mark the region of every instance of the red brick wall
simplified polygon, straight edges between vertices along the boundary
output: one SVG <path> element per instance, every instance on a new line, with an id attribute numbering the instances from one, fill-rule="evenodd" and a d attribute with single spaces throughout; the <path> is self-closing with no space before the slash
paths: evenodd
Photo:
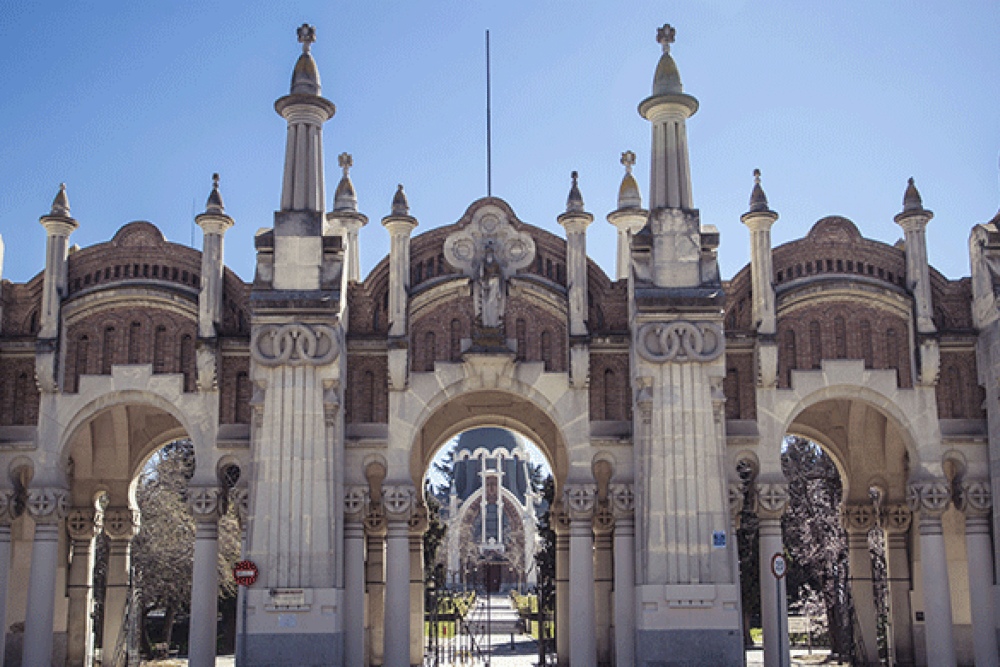
<path id="1" fill-rule="evenodd" d="M 590 356 L 590 385 L 589 389 L 590 419 L 594 421 L 611 420 L 621 421 L 631 419 L 632 395 L 631 389 L 628 352 L 592 352 Z"/>
<path id="2" fill-rule="evenodd" d="M 349 352 L 347 363 L 347 386 L 345 391 L 346 413 L 346 423 L 388 423 L 388 383 L 387 360 L 385 354 L 365 354 Z"/>
<path id="3" fill-rule="evenodd" d="M 985 419 L 986 415 L 983 405 L 986 394 L 977 381 L 975 351 L 965 352 L 942 352 L 940 378 L 936 390 L 939 418 L 945 419 L 954 418 L 968 418 Z"/>
<path id="4" fill-rule="evenodd" d="M 39 397 L 35 379 L 34 356 L 22 356 L 14 357 L 3 355 L 0 358 L 0 425 L 35 425 L 38 419 Z"/>

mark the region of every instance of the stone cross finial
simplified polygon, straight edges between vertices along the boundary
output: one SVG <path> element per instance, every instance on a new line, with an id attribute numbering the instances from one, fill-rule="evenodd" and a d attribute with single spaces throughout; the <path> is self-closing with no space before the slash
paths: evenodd
<path id="1" fill-rule="evenodd" d="M 298 41 L 303 44 L 303 53 L 309 53 L 310 51 L 311 44 L 316 41 L 316 36 L 315 27 L 305 23 L 297 29 L 297 33 Z"/>
<path id="2" fill-rule="evenodd" d="M 353 165 L 353 158 L 349 153 L 343 152 L 338 157 L 338 164 L 343 170 L 343 174 L 347 178 L 349 170 Z"/>
<path id="3" fill-rule="evenodd" d="M 632 169 L 636 162 L 636 156 L 634 152 L 629 149 L 621 154 L 621 164 L 624 165 L 628 174 L 632 174 Z"/>
<path id="4" fill-rule="evenodd" d="M 754 183 L 756 185 L 761 185 L 761 172 L 759 168 L 755 168 L 753 171 Z"/>
<path id="5" fill-rule="evenodd" d="M 213 173 L 212 176 L 213 185 L 213 189 L 218 189 L 219 185 L 220 177 L 219 173 Z"/>
<path id="6" fill-rule="evenodd" d="M 670 45 L 675 42 L 676 29 L 669 24 L 665 24 L 657 30 L 657 42 L 662 45 L 664 53 L 669 53 Z"/>

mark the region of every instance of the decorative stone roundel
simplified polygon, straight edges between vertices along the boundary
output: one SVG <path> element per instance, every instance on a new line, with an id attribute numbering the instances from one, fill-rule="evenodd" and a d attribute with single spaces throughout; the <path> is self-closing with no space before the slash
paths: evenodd
<path id="1" fill-rule="evenodd" d="M 694 361 L 699 362 L 709 362 L 719 357 L 724 351 L 724 336 L 721 326 L 715 323 L 705 322 L 676 321 L 667 323 L 648 323 L 641 326 L 637 337 L 639 354 L 648 361 L 658 363 L 673 361 L 684 362 Z"/>
<path id="2" fill-rule="evenodd" d="M 26 506 L 27 510 L 34 521 L 43 523 L 58 521 L 66 516 L 68 492 L 64 489 L 52 488 L 29 489 Z"/>
<path id="3" fill-rule="evenodd" d="M 935 480 L 911 484 L 908 488 L 907 501 L 910 509 L 915 512 L 920 511 L 932 516 L 938 516 L 946 510 L 951 499 L 950 489 L 948 483 L 942 480 Z"/>
<path id="4" fill-rule="evenodd" d="M 393 486 L 387 488 L 383 496 L 383 503 L 386 510 L 390 515 L 408 515 L 411 509 L 414 500 L 411 487 L 401 486 Z"/>
<path id="5" fill-rule="evenodd" d="M 366 493 L 365 487 L 361 486 L 350 486 L 345 494 L 344 501 L 344 511 L 346 515 L 360 517 L 365 507 Z"/>
<path id="6" fill-rule="evenodd" d="M 327 325 L 308 325 L 295 323 L 282 325 L 265 325 L 255 329 L 251 339 L 250 351 L 255 361 L 266 366 L 289 365 L 322 365 L 331 363 L 339 354 L 339 344 L 334 328 Z"/>

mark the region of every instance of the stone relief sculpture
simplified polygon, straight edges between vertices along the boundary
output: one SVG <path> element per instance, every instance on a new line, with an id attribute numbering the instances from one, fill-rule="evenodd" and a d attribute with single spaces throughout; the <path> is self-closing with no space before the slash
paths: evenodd
<path id="1" fill-rule="evenodd" d="M 477 301 L 480 318 L 484 327 L 499 327 L 505 310 L 506 294 L 506 286 L 502 270 L 495 257 L 492 241 L 486 244 L 485 256 L 480 266 L 480 275 L 476 286 L 479 292 Z"/>

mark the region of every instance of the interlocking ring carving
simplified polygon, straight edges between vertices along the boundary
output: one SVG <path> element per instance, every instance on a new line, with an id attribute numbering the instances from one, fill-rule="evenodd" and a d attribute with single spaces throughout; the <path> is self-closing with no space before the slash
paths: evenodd
<path id="1" fill-rule="evenodd" d="M 34 520 L 42 523 L 58 521 L 66 516 L 68 492 L 64 489 L 54 488 L 29 489 L 26 505 L 27 511 Z"/>
<path id="2" fill-rule="evenodd" d="M 339 353 L 340 346 L 335 329 L 328 325 L 309 325 L 296 323 L 280 325 L 264 325 L 254 330 L 250 348 L 254 361 L 266 366 L 287 365 L 322 365 L 331 363 Z"/>
<path id="3" fill-rule="evenodd" d="M 725 349 L 725 341 L 723 331 L 719 324 L 708 322 L 675 321 L 667 323 L 648 323 L 641 326 L 638 332 L 638 353 L 649 362 L 660 363 L 671 361 L 686 362 L 692 361 L 701 362 L 709 362 L 719 357 Z"/>

